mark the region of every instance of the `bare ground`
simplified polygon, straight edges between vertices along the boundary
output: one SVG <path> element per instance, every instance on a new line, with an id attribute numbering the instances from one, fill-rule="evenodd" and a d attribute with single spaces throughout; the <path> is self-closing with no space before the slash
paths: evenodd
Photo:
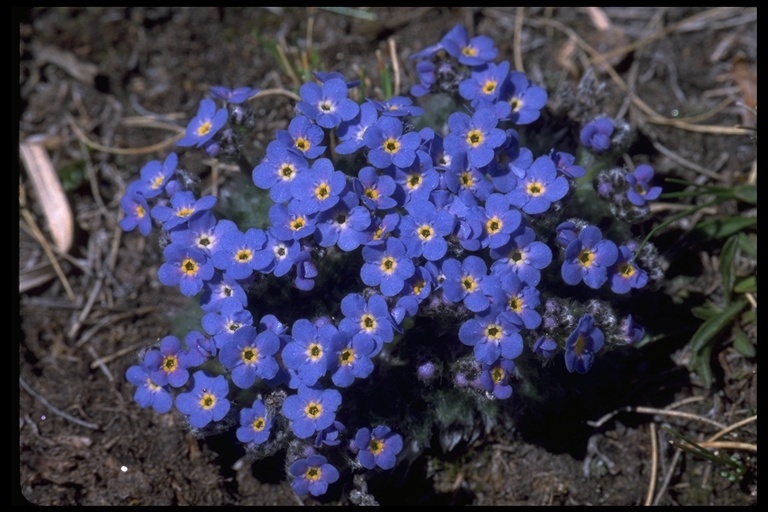
<path id="1" fill-rule="evenodd" d="M 370 8 L 375 20 L 325 9 L 208 8 L 192 9 L 154 8 L 40 8 L 19 12 L 20 143 L 35 136 L 65 185 L 75 227 L 71 245 L 55 258 L 60 275 L 45 254 L 53 239 L 27 173 L 20 169 L 19 420 L 18 470 L 14 501 L 48 505 L 350 505 L 349 488 L 340 486 L 321 499 L 295 497 L 277 456 L 252 466 L 226 434 L 199 440 L 186 431 L 182 417 L 140 409 L 132 400 L 133 388 L 123 377 L 140 348 L 175 330 L 190 305 L 156 281 L 162 254 L 156 241 L 117 229 L 120 194 L 145 162 L 169 152 L 169 130 L 147 128 L 141 121 L 155 112 L 183 127 L 210 85 L 291 88 L 297 86 L 268 50 L 266 41 L 277 41 L 288 50 L 288 60 L 300 61 L 300 49 L 312 46 L 331 69 L 377 76 L 376 58 L 387 64 L 395 53 L 404 90 L 414 77 L 406 56 L 436 41 L 457 22 L 495 39 L 501 55 L 550 91 L 549 115 L 558 116 L 595 54 L 610 54 L 611 69 L 596 68 L 604 92 L 590 112 L 624 116 L 639 134 L 629 152 L 634 163 L 651 163 L 661 176 L 727 186 L 755 182 L 756 136 L 732 127 L 756 125 L 756 8 L 613 8 L 600 11 L 553 8 Z M 688 341 L 699 324 L 690 308 L 720 298 L 719 245 L 686 243 L 683 236 L 698 218 L 686 218 L 661 234 L 656 242 L 668 262 L 666 286 L 640 307 L 659 342 L 605 356 L 584 378 L 570 375 L 555 363 L 526 378 L 551 383 L 537 400 L 525 394 L 503 405 L 497 425 L 473 442 L 444 454 L 438 444 L 412 462 L 369 479 L 368 488 L 381 504 L 468 505 L 757 505 L 757 357 L 744 357 L 724 338 L 712 355 L 715 381 L 710 389 L 687 367 L 692 355 Z M 735 476 L 731 467 L 672 445 L 671 429 L 701 443 L 732 424 L 737 426 L 720 440 L 744 443 L 720 448 L 719 455 L 737 457 L 747 471 Z M 257 154 L 290 119 L 292 105 L 287 97 L 257 103 L 260 130 L 252 149 Z M 235 179 L 230 172 L 206 165 L 195 170 L 225 189 Z M 663 202 L 653 221 L 678 212 L 677 205 Z M 741 273 L 755 272 L 754 262 L 745 261 Z"/>

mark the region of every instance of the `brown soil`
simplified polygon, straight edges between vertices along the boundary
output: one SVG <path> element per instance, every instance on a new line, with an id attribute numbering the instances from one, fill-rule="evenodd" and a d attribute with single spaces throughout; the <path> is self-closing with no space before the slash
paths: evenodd
<path id="1" fill-rule="evenodd" d="M 638 43 L 608 60 L 617 75 L 597 67 L 596 78 L 605 85 L 598 102 L 583 113 L 621 115 L 633 125 L 638 140 L 628 151 L 634 164 L 651 163 L 659 176 L 727 186 L 749 182 L 756 159 L 755 137 L 727 132 L 730 126 L 756 126 L 756 8 L 609 8 L 606 27 L 585 9 L 535 8 L 372 8 L 370 21 L 351 11 L 287 8 L 56 8 L 20 11 L 20 142 L 38 134 L 64 184 L 75 221 L 75 239 L 67 254 L 57 257 L 63 277 L 44 267 L 41 282 L 20 292 L 19 393 L 19 471 L 14 490 L 15 501 L 44 505 L 350 505 L 350 484 L 336 485 L 324 498 L 297 498 L 292 491 L 279 454 L 253 465 L 227 432 L 202 439 L 192 436 L 178 412 L 162 415 L 138 407 L 124 375 L 140 348 L 180 328 L 196 306 L 156 281 L 162 255 L 157 240 L 119 231 L 119 197 L 147 160 L 164 157 L 172 146 L 141 150 L 172 136 L 166 131 L 141 127 L 136 120 L 151 113 L 164 114 L 170 123 L 184 126 L 211 85 L 293 89 L 296 85 L 267 48 L 276 40 L 288 49 L 288 59 L 300 63 L 300 51 L 310 45 L 327 67 L 350 76 L 363 71 L 377 84 L 376 59 L 389 64 L 391 47 L 398 57 L 404 92 L 415 76 L 407 55 L 434 43 L 457 22 L 494 39 L 504 59 L 520 58 L 527 74 L 550 91 L 549 116 L 565 112 L 590 59 L 589 48 L 605 54 L 630 43 Z M 651 498 L 660 505 L 757 505 L 757 454 L 747 449 L 721 448 L 719 455 L 738 457 L 747 472 L 735 476 L 729 467 L 673 446 L 670 429 L 700 443 L 727 426 L 756 415 L 756 358 L 742 357 L 725 338 L 713 352 L 714 385 L 707 389 L 687 366 L 692 354 L 687 342 L 701 321 L 691 316 L 691 307 L 720 299 L 719 245 L 679 242 L 696 219 L 687 218 L 661 234 L 656 242 L 669 265 L 665 285 L 649 303 L 639 304 L 659 342 L 607 354 L 586 377 L 565 373 L 561 359 L 525 379 L 548 384 L 538 397 L 523 392 L 501 406 L 495 427 L 445 454 L 438 443 L 412 461 L 370 478 L 367 488 L 381 505 L 639 505 Z M 20 283 L 29 281 L 32 268 L 48 261 L 30 223 L 48 229 L 24 168 L 20 169 Z M 258 154 L 291 117 L 293 105 L 288 97 L 273 96 L 256 103 L 259 135 L 250 150 Z M 721 439 L 756 445 L 756 421 L 749 421 Z M 238 181 L 231 169 L 219 168 L 219 190 Z M 705 132 L 676 121 L 699 116 L 689 123 L 717 128 Z M 656 211 L 655 224 L 680 210 Z M 210 179 L 211 166 L 189 169 Z M 747 261 L 743 272 L 755 272 Z"/>

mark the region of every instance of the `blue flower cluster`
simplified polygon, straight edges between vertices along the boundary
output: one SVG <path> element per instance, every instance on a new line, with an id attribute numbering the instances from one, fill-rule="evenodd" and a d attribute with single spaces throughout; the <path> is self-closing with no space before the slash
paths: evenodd
<path id="1" fill-rule="evenodd" d="M 350 411 L 344 394 L 360 381 L 376 378 L 379 365 L 390 364 L 397 346 L 410 342 L 409 332 L 418 318 L 451 325 L 460 344 L 434 351 L 414 364 L 413 374 L 431 386 L 440 381 L 487 400 L 510 398 L 516 376 L 515 361 L 527 347 L 544 361 L 562 352 L 567 370 L 586 374 L 604 344 L 639 342 L 645 330 L 628 315 L 618 320 L 607 301 L 595 299 L 578 308 L 567 296 L 567 287 L 584 286 L 622 296 L 647 285 L 654 275 L 653 250 L 630 239 L 616 245 L 594 224 L 577 217 L 562 218 L 580 179 L 592 179 L 572 154 L 554 149 L 538 157 L 521 145 L 517 129 L 536 122 L 547 102 L 547 92 L 505 62 L 494 63 L 498 51 L 488 36 L 469 38 L 463 26 L 456 26 L 438 43 L 414 55 L 419 82 L 410 89 L 413 97 L 449 93 L 465 103 L 447 117 L 447 132 L 417 124 L 424 111 L 408 96 L 358 102 L 349 97 L 355 85 L 338 72 L 322 73 L 301 87 L 295 115 L 285 130 L 279 130 L 260 162 L 251 169 L 252 182 L 272 199 L 267 229 L 239 225 L 218 215 L 215 195 L 198 196 L 182 177 L 177 154 L 145 164 L 122 198 L 122 229 L 149 235 L 154 225 L 164 233 L 165 248 L 157 279 L 188 297 L 197 296 L 203 313 L 201 327 L 180 340 L 168 335 L 127 371 L 138 404 L 166 414 L 174 406 L 198 430 L 217 422 L 237 423 L 236 437 L 249 451 L 264 456 L 288 445 L 288 473 L 297 494 L 322 495 L 339 476 L 344 463 L 356 471 L 394 468 L 405 440 L 387 424 L 362 424 L 348 437 L 345 417 L 359 421 L 365 410 Z M 230 144 L 250 118 L 247 102 L 259 89 L 214 87 L 177 145 L 202 149 L 210 156 L 232 155 Z M 353 255 L 341 272 L 356 283 L 327 314 L 293 319 L 290 304 L 274 304 L 254 290 L 267 279 L 310 295 L 326 272 L 345 254 Z M 641 208 L 660 195 L 649 166 L 599 181 L 596 197 L 622 202 L 624 208 Z M 584 146 L 601 153 L 609 150 L 612 124 L 602 119 L 581 132 Z M 332 287 L 341 282 L 333 277 L 321 281 Z"/>

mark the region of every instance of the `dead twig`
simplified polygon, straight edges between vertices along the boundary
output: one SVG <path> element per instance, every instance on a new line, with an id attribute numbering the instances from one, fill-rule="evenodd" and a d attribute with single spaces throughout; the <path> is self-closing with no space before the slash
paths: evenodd
<path id="1" fill-rule="evenodd" d="M 127 155 L 142 155 L 152 153 L 163 150 L 173 145 L 177 142 L 182 139 L 185 133 L 185 128 L 181 127 L 176 127 L 177 134 L 158 143 L 138 148 L 118 148 L 106 146 L 93 141 L 87 137 L 71 116 L 67 114 L 67 119 L 76 136 L 85 144 L 92 149 L 110 154 Z"/>
<path id="2" fill-rule="evenodd" d="M 653 500 L 658 472 L 658 445 L 656 424 L 652 422 L 649 425 L 649 430 L 651 445 L 651 471 L 649 485 L 645 500 L 644 505 L 648 506 L 652 504 Z"/>
<path id="3" fill-rule="evenodd" d="M 67 420 L 84 427 L 95 430 L 100 430 L 100 426 L 97 424 L 84 421 L 77 418 L 57 408 L 51 404 L 40 394 L 36 391 L 21 377 L 19 377 L 19 382 L 22 388 L 39 401 L 55 414 L 60 416 Z"/>
<path id="4" fill-rule="evenodd" d="M 401 82 L 400 68 L 396 50 L 396 41 L 392 38 L 388 38 L 388 45 L 393 74 L 394 76 L 394 86 L 393 95 L 397 97 L 400 93 Z"/>
<path id="5" fill-rule="evenodd" d="M 107 356 L 102 357 L 94 361 L 90 365 L 90 369 L 95 369 L 101 365 L 109 363 L 142 347 L 146 346 L 147 342 L 142 341 L 125 348 L 117 351 Z"/>

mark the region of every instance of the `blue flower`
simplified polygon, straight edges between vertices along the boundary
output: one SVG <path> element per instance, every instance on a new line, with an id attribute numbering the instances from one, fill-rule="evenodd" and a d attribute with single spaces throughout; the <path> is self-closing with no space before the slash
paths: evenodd
<path id="1" fill-rule="evenodd" d="M 512 71 L 506 76 L 504 81 L 501 83 L 498 101 L 508 103 L 511 108 L 509 119 L 517 125 L 522 125 L 529 124 L 537 120 L 540 116 L 540 111 L 546 106 L 547 100 L 547 92 L 541 87 L 532 83 L 524 73 L 519 71 Z"/>
<path id="2" fill-rule="evenodd" d="M 336 206 L 319 214 L 317 218 L 317 229 L 315 233 L 315 239 L 321 247 L 329 247 L 336 245 L 344 251 L 349 252 L 370 240 L 371 234 L 367 231 L 371 223 L 371 214 L 365 206 L 358 205 L 358 196 L 353 191 L 349 191 Z"/>
<path id="3" fill-rule="evenodd" d="M 337 130 L 337 134 L 340 142 L 335 149 L 336 153 L 343 155 L 351 154 L 365 146 L 364 136 L 368 128 L 376 122 L 379 116 L 376 107 L 372 102 L 368 101 L 360 105 L 360 110 L 357 116 L 351 120 L 342 122 Z"/>
<path id="4" fill-rule="evenodd" d="M 168 286 L 179 286 L 182 294 L 186 296 L 194 296 L 202 290 L 204 282 L 213 277 L 214 269 L 211 260 L 199 249 L 178 244 L 170 243 L 164 250 L 164 257 L 165 261 L 158 270 L 158 277 L 161 283 Z"/>
<path id="5" fill-rule="evenodd" d="M 207 337 L 198 331 L 194 330 L 187 333 L 184 342 L 186 349 L 179 357 L 183 365 L 188 368 L 201 365 L 216 356 L 217 349 L 212 339 Z"/>
<path id="6" fill-rule="evenodd" d="M 507 139 L 507 135 L 505 131 L 497 127 L 498 119 L 493 110 L 486 108 L 480 108 L 471 117 L 462 112 L 453 112 L 448 119 L 448 125 L 451 131 L 445 138 L 444 143 L 446 150 L 455 155 L 461 152 L 466 152 L 470 165 L 476 168 L 480 168 L 489 164 L 494 158 L 496 149 L 501 147 Z"/>
<path id="7" fill-rule="evenodd" d="M 169 231 L 185 223 L 190 220 L 196 215 L 211 209 L 215 205 L 217 198 L 212 195 L 206 195 L 197 200 L 193 192 L 181 190 L 175 193 L 171 198 L 171 206 L 161 205 L 156 205 L 151 212 L 152 217 L 163 223 L 163 230 Z"/>
<path id="8" fill-rule="evenodd" d="M 647 284 L 648 277 L 646 272 L 637 266 L 634 261 L 635 255 L 629 247 L 623 245 L 618 247 L 619 254 L 615 263 L 607 270 L 611 280 L 611 289 L 614 293 L 621 294 L 628 293 L 632 288 L 637 289 L 641 288 Z"/>
<path id="9" fill-rule="evenodd" d="M 301 251 L 301 245 L 294 240 L 283 241 L 274 236 L 272 228 L 267 233 L 267 242 L 264 248 L 256 253 L 253 260 L 254 266 L 258 268 L 261 273 L 271 273 L 277 277 L 281 277 L 287 274 L 295 264 L 297 258 Z"/>
<path id="10" fill-rule="evenodd" d="M 636 206 L 644 206 L 647 201 L 658 199 L 662 192 L 662 188 L 657 186 L 652 186 L 651 181 L 654 176 L 654 171 L 651 166 L 643 164 L 638 166 L 633 172 L 626 175 L 626 179 L 629 184 L 629 188 L 627 192 L 627 197 L 632 204 Z"/>
<path id="11" fill-rule="evenodd" d="M 384 169 L 393 164 L 400 168 L 405 168 L 411 165 L 416 157 L 416 151 L 421 143 L 421 138 L 418 132 L 403 133 L 403 123 L 400 119 L 390 116 L 383 116 L 366 130 L 363 138 L 365 145 L 369 148 L 368 159 L 371 164 L 380 169 Z"/>
<path id="12" fill-rule="evenodd" d="M 197 370 L 192 376 L 193 387 L 191 391 L 179 394 L 176 400 L 176 406 L 179 411 L 187 416 L 192 427 L 197 428 L 203 428 L 212 421 L 218 421 L 223 419 L 229 411 L 231 405 L 227 397 L 229 386 L 225 377 L 221 374 L 213 378 L 201 370 Z"/>
<path id="13" fill-rule="evenodd" d="M 393 296 L 399 293 L 403 288 L 404 280 L 412 276 L 415 270 L 415 266 L 407 254 L 405 245 L 398 238 L 388 238 L 387 240 L 376 245 L 367 245 L 363 247 L 362 254 L 365 261 L 360 270 L 360 275 L 364 283 L 369 286 L 379 286 L 382 294 L 386 296 Z"/>
<path id="14" fill-rule="evenodd" d="M 252 180 L 256 186 L 269 191 L 271 199 L 277 203 L 287 202 L 292 198 L 291 191 L 291 185 L 296 177 L 308 171 L 309 165 L 305 157 L 293 151 L 278 141 L 272 141 L 267 147 L 267 154 L 258 165 L 252 170 Z"/>
<path id="15" fill-rule="evenodd" d="M 283 403 L 282 410 L 283 414 L 291 423 L 291 427 L 295 435 L 301 439 L 305 439 L 333 424 L 336 411 L 341 404 L 341 394 L 336 389 L 326 389 L 314 388 L 301 385 L 297 394 L 288 396 Z"/>
<path id="16" fill-rule="evenodd" d="M 341 388 L 350 386 L 356 378 L 365 378 L 371 374 L 374 368 L 372 359 L 377 344 L 371 336 L 353 336 L 348 332 L 341 330 L 333 338 L 333 356 L 330 369 L 332 381 L 336 386 Z"/>
<path id="17" fill-rule="evenodd" d="M 619 252 L 617 246 L 611 240 L 603 240 L 600 230 L 592 225 L 583 228 L 576 239 L 571 241 L 565 251 L 565 259 L 561 268 L 561 274 L 564 281 L 570 285 L 575 285 L 582 281 L 593 289 L 599 289 L 608 279 L 608 268 L 615 263 L 618 258 Z"/>
<path id="18" fill-rule="evenodd" d="M 258 88 L 254 89 L 247 87 L 239 87 L 234 89 L 230 89 L 222 86 L 211 86 L 211 93 L 214 98 L 220 99 L 232 104 L 240 104 L 252 97 L 260 91 Z"/>
<path id="19" fill-rule="evenodd" d="M 220 271 L 214 271 L 213 277 L 205 282 L 204 281 L 203 292 L 200 298 L 201 309 L 206 313 L 219 311 L 227 298 L 233 297 L 237 299 L 244 307 L 247 306 L 247 297 L 241 284 L 235 279 L 230 276 L 224 276 Z"/>
<path id="20" fill-rule="evenodd" d="M 587 373 L 592 366 L 595 354 L 603 347 L 604 341 L 604 336 L 601 330 L 595 326 L 593 316 L 586 314 L 581 317 L 575 330 L 571 333 L 566 341 L 565 352 L 565 364 L 568 371 L 583 374 Z"/>
<path id="21" fill-rule="evenodd" d="M 467 152 L 463 152 L 451 157 L 449 167 L 444 174 L 444 178 L 447 189 L 457 196 L 468 205 L 477 205 L 481 201 L 485 201 L 494 190 L 493 183 L 487 178 L 486 174 L 469 164 Z"/>
<path id="22" fill-rule="evenodd" d="M 353 119 L 359 111 L 359 105 L 348 97 L 348 86 L 342 78 L 331 78 L 324 82 L 321 86 L 313 82 L 309 82 L 302 85 L 299 92 L 302 99 L 296 105 L 297 110 L 315 122 L 323 128 L 337 128 L 341 122 Z"/>
<path id="23" fill-rule="evenodd" d="M 161 340 L 159 350 L 151 350 L 146 353 L 144 361 L 145 366 L 150 369 L 150 375 L 154 383 L 159 386 L 164 386 L 169 385 L 175 388 L 183 386 L 189 380 L 189 372 L 181 357 L 183 347 L 181 342 L 176 336 L 166 336 Z"/>
<path id="24" fill-rule="evenodd" d="M 441 39 L 440 43 L 447 53 L 458 60 L 462 64 L 469 66 L 478 66 L 494 60 L 498 54 L 498 50 L 494 46 L 493 40 L 489 36 L 480 35 L 469 39 L 465 28 L 461 25 L 456 25 Z"/>
<path id="25" fill-rule="evenodd" d="M 428 60 L 420 60 L 415 66 L 419 81 L 419 83 L 411 86 L 410 91 L 411 95 L 415 97 L 421 97 L 427 95 L 431 90 L 437 79 L 435 71 L 435 64 Z"/>
<path id="26" fill-rule="evenodd" d="M 221 348 L 232 340 L 235 332 L 241 327 L 245 325 L 253 325 L 253 320 L 252 315 L 236 297 L 228 297 L 221 302 L 221 307 L 218 311 L 206 313 L 201 320 L 202 326 L 206 333 L 212 336 L 216 347 Z"/>
<path id="27" fill-rule="evenodd" d="M 569 179 L 573 179 L 580 178 L 586 175 L 586 170 L 582 167 L 574 164 L 575 160 L 575 156 L 565 152 L 557 152 L 552 149 L 549 155 L 555 164 L 557 170 Z"/>
<path id="28" fill-rule="evenodd" d="M 411 98 L 403 96 L 396 96 L 384 101 L 374 101 L 370 100 L 381 114 L 381 115 L 397 117 L 404 117 L 409 116 L 416 117 L 421 115 L 424 113 L 424 109 L 413 104 L 413 100 Z"/>
<path id="29" fill-rule="evenodd" d="M 629 344 L 634 344 L 642 340 L 645 334 L 645 330 L 644 327 L 637 323 L 631 315 L 627 315 L 620 323 L 620 334 L 623 341 Z"/>
<path id="30" fill-rule="evenodd" d="M 585 147 L 597 153 L 602 153 L 607 151 L 611 145 L 611 137 L 614 131 L 614 126 L 610 118 L 604 117 L 599 117 L 587 123 L 580 132 L 580 141 Z"/>
<path id="31" fill-rule="evenodd" d="M 345 174 L 335 169 L 333 164 L 328 158 L 322 158 L 314 161 L 310 172 L 300 174 L 291 185 L 291 194 L 299 203 L 300 210 L 307 215 L 330 209 L 338 203 L 341 195 L 345 192 L 347 183 Z"/>
<path id="32" fill-rule="evenodd" d="M 178 164 L 178 157 L 176 153 L 170 153 L 166 158 L 162 164 L 157 160 L 150 161 L 140 170 L 141 179 L 138 183 L 139 188 L 137 190 L 146 198 L 152 198 L 161 194 L 175 171 Z"/>
<path id="33" fill-rule="evenodd" d="M 513 389 L 509 382 L 512 374 L 515 369 L 515 365 L 513 361 L 505 358 L 501 358 L 491 365 L 484 363 L 482 365 L 482 371 L 480 375 L 480 382 L 482 386 L 487 392 L 492 393 L 498 399 L 507 399 L 512 395 Z"/>
<path id="34" fill-rule="evenodd" d="M 440 259 L 446 254 L 448 246 L 446 239 L 453 231 L 455 223 L 454 217 L 446 210 L 439 210 L 428 200 L 412 200 L 405 206 L 410 215 L 402 217 L 400 227 L 401 234 L 400 238 L 405 245 L 409 256 L 415 258 L 423 255 L 428 261 L 435 261 Z"/>
<path id="35" fill-rule="evenodd" d="M 485 292 L 491 290 L 487 287 L 490 280 L 486 282 L 487 266 L 479 256 L 469 255 L 461 262 L 452 258 L 445 260 L 442 265 L 442 271 L 445 277 L 442 286 L 445 299 L 453 303 L 463 302 L 470 311 L 478 313 L 487 309 L 491 303 Z"/>
<path id="36" fill-rule="evenodd" d="M 315 215 L 307 215 L 301 212 L 298 201 L 291 201 L 286 204 L 279 203 L 275 204 L 270 208 L 269 217 L 271 224 L 270 232 L 278 239 L 283 241 L 292 240 L 298 240 L 312 235 L 315 230 Z"/>
<path id="37" fill-rule="evenodd" d="M 558 344 L 553 340 L 546 336 L 540 336 L 534 343 L 532 350 L 534 353 L 545 359 L 551 359 L 555 354 L 558 348 Z"/>
<path id="38" fill-rule="evenodd" d="M 492 365 L 500 356 L 509 359 L 514 359 L 522 353 L 523 347 L 523 341 L 519 332 L 519 328 L 499 307 L 491 307 L 487 312 L 479 314 L 463 323 L 459 330 L 459 340 L 466 345 L 474 347 L 474 353 L 476 361 Z"/>
<path id="39" fill-rule="evenodd" d="M 546 212 L 550 207 L 552 203 L 561 199 L 568 193 L 570 186 L 566 178 L 558 175 L 554 162 L 549 156 L 543 156 L 536 159 L 526 171 L 524 176 L 518 179 L 517 187 L 507 194 L 510 204 L 522 209 L 527 214 L 538 214 Z"/>
<path id="40" fill-rule="evenodd" d="M 326 374 L 333 356 L 332 343 L 334 336 L 339 331 L 332 324 L 326 323 L 318 325 L 303 318 L 295 321 L 291 331 L 292 340 L 283 348 L 282 353 L 283 364 L 289 369 L 297 371 L 301 383 L 307 386 L 314 386 L 318 380 Z"/>
<path id="41" fill-rule="evenodd" d="M 262 229 L 250 228 L 243 234 L 234 223 L 227 227 L 226 231 L 222 234 L 219 249 L 212 256 L 213 265 L 217 268 L 224 271 L 226 277 L 239 280 L 247 278 L 256 270 L 261 270 L 258 265 L 265 262 L 256 259 L 256 254 L 265 247 L 267 242 L 267 235 Z"/>
<path id="42" fill-rule="evenodd" d="M 228 112 L 226 108 L 216 109 L 216 105 L 214 101 L 210 99 L 203 99 L 200 104 L 196 117 L 193 118 L 187 126 L 185 136 L 181 140 L 177 142 L 177 146 L 183 147 L 187 147 L 191 146 L 200 147 L 207 142 L 223 127 L 227 120 Z"/>
<path id="43" fill-rule="evenodd" d="M 469 78 L 462 81 L 459 85 L 459 93 L 462 98 L 470 101 L 472 106 L 476 108 L 485 107 L 490 107 L 493 102 L 498 98 L 502 83 L 508 74 L 509 68 L 509 61 L 504 61 L 498 65 L 490 63 L 472 70 Z"/>
<path id="44" fill-rule="evenodd" d="M 394 179 L 405 193 L 402 202 L 397 203 L 401 206 L 411 200 L 416 199 L 429 199 L 430 193 L 439 186 L 440 180 L 440 175 L 432 165 L 431 157 L 424 151 L 418 150 L 414 161 L 409 167 L 405 168 L 394 167 Z M 393 168 L 391 167 L 385 172 L 391 172 Z"/>
<path id="45" fill-rule="evenodd" d="M 278 335 L 271 331 L 267 330 L 257 334 L 256 328 L 250 325 L 244 325 L 235 331 L 231 340 L 220 349 L 219 359 L 224 366 L 230 370 L 233 383 L 243 389 L 250 388 L 255 382 L 257 377 L 267 380 L 273 378 L 277 373 L 279 366 L 274 356 L 279 351 L 281 344 Z"/>
<path id="46" fill-rule="evenodd" d="M 138 227 L 141 234 L 146 237 L 151 232 L 152 226 L 148 203 L 143 195 L 135 191 L 129 190 L 121 199 L 121 207 L 126 215 L 120 222 L 120 227 L 127 232 L 131 231 Z"/>
<path id="47" fill-rule="evenodd" d="M 355 338 L 369 338 L 374 341 L 375 347 L 371 357 L 379 353 L 383 347 L 383 344 L 391 342 L 394 337 L 394 323 L 385 299 L 380 295 L 376 294 L 371 296 L 368 301 L 361 295 L 357 293 L 350 293 L 341 300 L 341 310 L 344 316 L 339 325 L 339 329 L 348 333 Z"/>
<path id="48" fill-rule="evenodd" d="M 394 467 L 397 459 L 397 454 L 403 449 L 403 441 L 400 435 L 391 431 L 389 427 L 381 425 L 371 430 L 367 428 L 362 428 L 356 433 L 354 444 L 358 450 L 357 457 L 358 462 L 364 467 L 368 469 L 373 469 L 377 466 L 386 470 L 390 469 Z"/>
<path id="49" fill-rule="evenodd" d="M 492 295 L 495 303 L 502 306 L 507 316 L 517 325 L 522 325 L 527 329 L 537 329 L 543 320 L 535 308 L 539 306 L 540 300 L 540 293 L 535 287 L 524 284 L 515 273 L 506 272 L 499 275 L 499 286 L 494 288 Z"/>
<path id="50" fill-rule="evenodd" d="M 313 446 L 318 448 L 324 445 L 327 446 L 338 446 L 341 442 L 341 435 L 346 432 L 346 428 L 340 421 L 335 421 L 332 425 L 321 431 L 316 436 Z"/>
<path id="51" fill-rule="evenodd" d="M 293 491 L 299 495 L 305 495 L 308 493 L 314 496 L 320 496 L 327 492 L 328 485 L 337 481 L 339 477 L 339 472 L 334 466 L 328 463 L 325 457 L 318 455 L 311 455 L 309 457 L 297 460 L 290 465 L 289 472 L 294 478 L 291 484 Z"/>
<path id="52" fill-rule="evenodd" d="M 502 194 L 495 193 L 490 195 L 486 201 L 484 210 L 485 214 L 484 230 L 479 238 L 481 247 L 497 248 L 502 246 L 510 240 L 510 236 L 519 228 L 522 220 L 522 214 L 516 209 L 511 209 L 508 199 Z"/>
<path id="53" fill-rule="evenodd" d="M 396 189 L 396 184 L 393 178 L 387 175 L 378 175 L 376 169 L 370 166 L 366 166 L 361 168 L 358 174 L 358 178 L 353 181 L 353 186 L 355 191 L 364 205 L 372 211 L 389 209 L 397 206 L 397 201 L 391 197 Z"/>
<path id="54" fill-rule="evenodd" d="M 157 412 L 163 414 L 169 412 L 173 404 L 173 399 L 168 386 L 160 386 L 154 383 L 150 376 L 150 370 L 142 361 L 142 364 L 129 367 L 126 373 L 126 379 L 137 388 L 134 393 L 134 401 L 142 408 L 151 407 Z"/>
<path id="55" fill-rule="evenodd" d="M 316 125 L 307 116 L 297 116 L 292 119 L 287 130 L 278 130 L 276 134 L 276 140 L 288 148 L 310 160 L 318 157 L 324 153 L 326 146 L 320 145 L 325 135 L 323 129 Z"/>
<path id="56" fill-rule="evenodd" d="M 251 407 L 246 407 L 240 410 L 240 425 L 236 432 L 236 436 L 241 442 L 246 443 L 262 444 L 268 440 L 273 422 L 272 418 L 268 416 L 266 408 L 264 404 L 260 399 L 255 399 Z"/>

